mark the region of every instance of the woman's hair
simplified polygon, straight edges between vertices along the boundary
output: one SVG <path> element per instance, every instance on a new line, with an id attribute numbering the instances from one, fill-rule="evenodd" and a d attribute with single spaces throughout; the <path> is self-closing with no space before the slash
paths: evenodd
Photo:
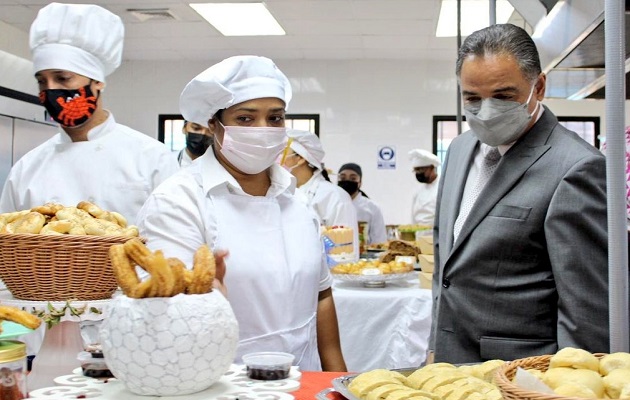
<path id="1" fill-rule="evenodd" d="M 487 54 L 494 54 L 496 55 L 505 54 L 513 56 L 516 60 L 522 73 L 529 79 L 534 80 L 541 74 L 541 66 L 538 52 L 535 43 L 527 32 L 523 29 L 511 24 L 497 24 L 477 31 L 468 36 L 464 41 L 458 52 L 458 58 L 456 64 L 456 76 L 460 77 L 462 65 L 466 58 L 473 55 L 479 57 L 483 57 Z"/>
<path id="2" fill-rule="evenodd" d="M 321 172 L 323 177 L 329 182 L 331 182 L 330 178 L 329 177 L 328 173 L 325 167 L 322 164 L 322 172 Z"/>

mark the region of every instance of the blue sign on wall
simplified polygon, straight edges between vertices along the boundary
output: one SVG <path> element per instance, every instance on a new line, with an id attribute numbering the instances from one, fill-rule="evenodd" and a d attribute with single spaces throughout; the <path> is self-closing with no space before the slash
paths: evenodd
<path id="1" fill-rule="evenodd" d="M 384 145 L 378 147 L 377 162 L 377 169 L 396 169 L 396 153 L 395 146 L 390 146 Z"/>

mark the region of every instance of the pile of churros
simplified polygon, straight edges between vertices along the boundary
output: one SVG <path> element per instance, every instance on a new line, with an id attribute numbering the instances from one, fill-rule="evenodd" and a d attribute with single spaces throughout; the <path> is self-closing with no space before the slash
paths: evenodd
<path id="1" fill-rule="evenodd" d="M 37 317 L 33 315 L 28 312 L 12 306 L 0 306 L 0 321 L 8 320 L 22 325 L 30 329 L 37 329 L 40 325 L 42 321 Z M 0 324 L 0 333 L 2 333 L 2 327 Z"/>
<path id="2" fill-rule="evenodd" d="M 194 255 L 193 268 L 189 270 L 182 261 L 176 258 L 165 258 L 161 250 L 153 252 L 145 246 L 139 238 L 133 238 L 124 243 L 111 246 L 109 252 L 110 258 L 117 281 L 124 294 L 131 298 L 170 297 L 180 294 L 203 294 L 211 292 L 216 271 L 216 267 L 213 254 L 207 245 L 200 246 Z M 135 271 L 137 265 L 149 273 L 150 277 L 142 282 Z"/>

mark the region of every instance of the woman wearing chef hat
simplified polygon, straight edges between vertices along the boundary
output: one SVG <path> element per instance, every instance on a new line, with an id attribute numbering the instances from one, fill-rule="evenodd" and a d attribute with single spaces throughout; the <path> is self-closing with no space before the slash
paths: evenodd
<path id="1" fill-rule="evenodd" d="M 322 164 L 325 152 L 317 135 L 309 131 L 295 130 L 288 130 L 288 135 L 291 141 L 290 148 L 281 162 L 283 167 L 294 175 L 297 181 L 296 197 L 316 212 L 320 219 L 320 223 L 325 226 L 345 226 L 353 229 L 355 236 L 355 253 L 358 257 L 358 226 L 355 208 L 351 198 L 345 190 L 325 179 Z"/>
<path id="2" fill-rule="evenodd" d="M 102 208 L 119 212 L 133 225 L 137 213 L 152 190 L 170 175 L 179 169 L 175 159 L 164 145 L 146 135 L 116 123 L 112 114 L 103 108 L 102 92 L 105 86 L 105 77 L 113 72 L 120 65 L 122 54 L 124 27 L 119 17 L 96 5 L 86 5 L 51 3 L 40 10 L 30 29 L 30 44 L 35 75 L 40 90 L 39 98 L 51 117 L 60 124 L 62 131 L 25 155 L 11 169 L 0 198 L 0 212 L 28 209 L 51 201 L 72 206 L 83 200 L 94 202 Z"/>
<path id="3" fill-rule="evenodd" d="M 208 127 L 214 138 L 212 146 L 190 166 L 183 169 L 153 192 L 140 213 L 140 231 L 153 249 L 161 249 L 170 257 L 178 257 L 190 267 L 196 249 L 206 242 L 212 249 L 228 249 L 230 258 L 224 259 L 227 271 L 224 282 L 228 289 L 227 296 L 239 323 L 239 343 L 236 362 L 245 354 L 255 351 L 284 351 L 295 355 L 295 364 L 306 370 L 346 370 L 340 348 L 337 322 L 331 288 L 332 283 L 319 237 L 319 223 L 316 214 L 293 197 L 295 178 L 277 164 L 276 160 L 288 143 L 284 126 L 285 110 L 292 96 L 289 81 L 270 59 L 256 56 L 236 56 L 224 60 L 202 72 L 186 85 L 180 97 L 180 110 L 185 119 Z"/>
<path id="4" fill-rule="evenodd" d="M 439 179 L 438 178 L 437 169 L 441 164 L 439 158 L 435 155 L 423 149 L 414 149 L 409 152 L 409 156 L 415 176 L 420 185 L 414 194 L 412 200 L 412 220 L 414 224 L 433 226 L 434 220 Z"/>

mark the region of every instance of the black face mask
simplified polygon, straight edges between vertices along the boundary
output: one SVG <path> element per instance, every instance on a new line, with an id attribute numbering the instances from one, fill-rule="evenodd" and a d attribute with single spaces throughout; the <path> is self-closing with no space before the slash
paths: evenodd
<path id="1" fill-rule="evenodd" d="M 79 89 L 50 89 L 42 90 L 39 94 L 40 103 L 44 105 L 50 116 L 57 122 L 66 127 L 77 127 L 88 121 L 92 116 L 96 108 L 98 96 L 94 96 L 89 84 Z"/>
<path id="2" fill-rule="evenodd" d="M 359 186 L 359 182 L 345 180 L 343 181 L 338 181 L 338 186 L 340 187 L 350 194 L 351 196 L 358 191 Z"/>
<path id="3" fill-rule="evenodd" d="M 428 183 L 429 180 L 424 173 L 416 173 L 415 175 L 418 182 L 423 183 Z"/>
<path id="4" fill-rule="evenodd" d="M 200 156 L 204 154 L 208 148 L 213 142 L 212 136 L 205 135 L 192 132 L 187 132 L 186 137 L 186 147 L 192 154 L 196 156 Z"/>

